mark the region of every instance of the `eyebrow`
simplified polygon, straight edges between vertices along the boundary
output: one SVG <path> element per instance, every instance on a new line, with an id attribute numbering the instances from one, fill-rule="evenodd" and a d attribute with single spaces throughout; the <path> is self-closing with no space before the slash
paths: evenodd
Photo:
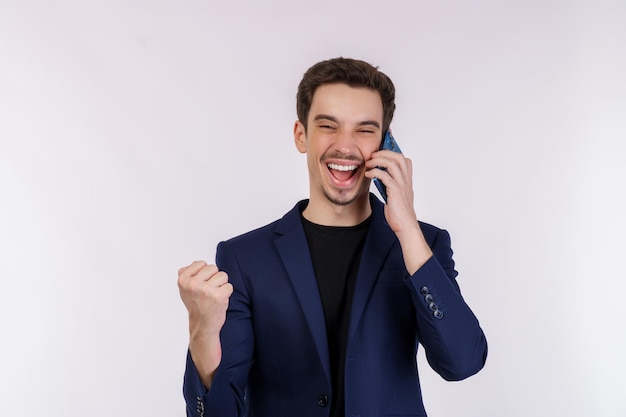
<path id="1" fill-rule="evenodd" d="M 377 128 L 380 128 L 380 124 L 377 121 L 373 120 L 367 120 L 359 123 L 357 124 L 360 126 L 373 126 Z"/>
<path id="2" fill-rule="evenodd" d="M 324 114 L 319 114 L 314 117 L 314 121 L 321 120 L 328 120 L 332 122 L 338 123 L 338 119 L 333 116 Z M 360 122 L 356 125 L 361 126 L 373 126 L 377 128 L 380 128 L 380 123 L 374 120 L 365 120 Z"/>
<path id="3" fill-rule="evenodd" d="M 321 120 L 328 120 L 333 122 L 338 123 L 338 121 L 335 117 L 328 115 L 323 114 L 319 114 L 314 117 L 314 121 Z"/>

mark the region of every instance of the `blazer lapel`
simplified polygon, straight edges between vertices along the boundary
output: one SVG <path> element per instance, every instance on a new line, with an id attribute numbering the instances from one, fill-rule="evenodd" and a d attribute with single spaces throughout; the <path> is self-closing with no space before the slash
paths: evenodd
<path id="1" fill-rule="evenodd" d="M 347 341 L 349 345 L 355 333 L 381 269 L 393 245 L 397 240 L 395 235 L 386 222 L 384 215 L 384 206 L 375 196 L 370 194 L 370 199 L 372 210 L 372 219 L 369 231 L 364 246 L 357 276 L 350 317 L 348 338 Z"/>
<path id="2" fill-rule="evenodd" d="M 308 325 L 312 334 L 319 357 L 327 376 L 330 382 L 330 365 L 324 312 L 319 293 L 318 286 L 313 267 L 308 246 L 300 217 L 300 203 L 279 221 L 275 230 L 278 236 L 275 240 L 275 244 L 303 310 Z"/>

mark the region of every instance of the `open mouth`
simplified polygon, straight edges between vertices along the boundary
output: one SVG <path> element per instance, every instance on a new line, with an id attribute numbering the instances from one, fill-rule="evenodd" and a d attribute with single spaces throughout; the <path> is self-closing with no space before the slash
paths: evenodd
<path id="1" fill-rule="evenodd" d="M 337 180 L 342 182 L 350 179 L 357 171 L 360 165 L 342 165 L 334 163 L 328 163 L 327 166 L 332 176 Z"/>

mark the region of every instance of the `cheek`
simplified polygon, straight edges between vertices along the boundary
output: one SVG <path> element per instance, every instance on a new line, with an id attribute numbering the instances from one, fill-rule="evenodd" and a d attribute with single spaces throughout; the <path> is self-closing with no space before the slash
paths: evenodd
<path id="1" fill-rule="evenodd" d="M 368 144 L 360 147 L 360 150 L 362 155 L 365 160 L 368 160 L 372 158 L 371 154 L 379 150 L 379 143 L 374 143 L 372 144 Z"/>
<path id="2" fill-rule="evenodd" d="M 308 153 L 307 154 L 307 164 L 309 172 L 309 174 L 316 176 L 318 171 L 320 168 L 320 155 L 317 155 L 311 152 L 310 152 Z"/>

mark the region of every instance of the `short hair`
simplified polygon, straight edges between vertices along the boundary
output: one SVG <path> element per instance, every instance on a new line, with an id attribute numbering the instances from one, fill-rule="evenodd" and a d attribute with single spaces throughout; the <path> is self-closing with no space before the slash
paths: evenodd
<path id="1" fill-rule="evenodd" d="M 315 91 L 320 85 L 335 83 L 343 83 L 355 87 L 368 87 L 379 92 L 383 108 L 383 135 L 389 129 L 395 109 L 395 86 L 388 76 L 370 64 L 361 60 L 340 57 L 318 62 L 307 70 L 298 86 L 297 97 L 297 114 L 299 121 L 303 124 L 306 131 L 309 112 Z"/>

